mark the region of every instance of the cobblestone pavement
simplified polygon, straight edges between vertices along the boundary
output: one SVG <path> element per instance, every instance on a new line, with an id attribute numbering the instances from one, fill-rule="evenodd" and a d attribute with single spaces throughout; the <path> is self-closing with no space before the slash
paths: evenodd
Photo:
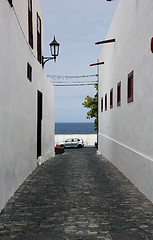
<path id="1" fill-rule="evenodd" d="M 96 154 L 96 149 L 92 148 L 86 148 L 82 149 L 72 149 L 66 150 L 65 154 L 56 156 L 47 161 L 33 172 L 21 186 L 15 194 L 9 201 L 3 210 L 0 216 L 0 240 L 9 240 L 13 239 L 18 240 L 62 240 L 66 239 L 71 240 L 124 240 L 132 240 L 153 239 L 153 204 L 142 195 L 122 174 L 114 166 L 101 156 Z"/>

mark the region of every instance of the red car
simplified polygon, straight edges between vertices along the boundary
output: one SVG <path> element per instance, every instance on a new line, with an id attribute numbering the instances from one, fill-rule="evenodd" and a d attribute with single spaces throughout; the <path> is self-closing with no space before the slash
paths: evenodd
<path id="1" fill-rule="evenodd" d="M 64 147 L 56 146 L 55 147 L 55 154 L 61 154 L 65 152 L 65 148 Z"/>

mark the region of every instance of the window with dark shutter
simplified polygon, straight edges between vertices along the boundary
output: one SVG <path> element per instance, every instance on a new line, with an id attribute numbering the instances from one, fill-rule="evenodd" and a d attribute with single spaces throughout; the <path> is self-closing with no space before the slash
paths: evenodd
<path id="1" fill-rule="evenodd" d="M 32 81 L 32 68 L 30 64 L 28 62 L 27 65 L 27 78 L 31 83 Z"/>
<path id="2" fill-rule="evenodd" d="M 133 83 L 134 75 L 134 71 L 132 71 L 132 72 L 128 74 L 127 90 L 127 101 L 128 103 L 133 102 Z"/>
<path id="3" fill-rule="evenodd" d="M 29 43 L 32 48 L 33 48 L 33 29 L 32 14 L 32 0 L 28 0 L 28 24 L 29 38 Z"/>
<path id="4" fill-rule="evenodd" d="M 103 112 L 103 96 L 101 99 L 101 112 Z"/>
<path id="5" fill-rule="evenodd" d="M 105 94 L 105 111 L 107 111 L 107 94 Z"/>
<path id="6" fill-rule="evenodd" d="M 113 108 L 113 87 L 110 91 L 110 109 Z"/>
<path id="7" fill-rule="evenodd" d="M 42 58 L 41 45 L 41 20 L 37 12 L 37 58 L 40 63 L 42 62 Z"/>
<path id="8" fill-rule="evenodd" d="M 117 106 L 121 106 L 121 83 L 120 81 L 117 85 Z"/>

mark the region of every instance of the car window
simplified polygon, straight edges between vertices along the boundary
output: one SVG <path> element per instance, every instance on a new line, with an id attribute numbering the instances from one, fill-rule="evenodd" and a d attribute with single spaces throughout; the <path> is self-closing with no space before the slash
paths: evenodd
<path id="1" fill-rule="evenodd" d="M 73 140 L 70 139 L 68 139 L 64 142 L 71 142 Z"/>
<path id="2" fill-rule="evenodd" d="M 75 138 L 74 140 L 73 138 L 74 142 L 77 142 L 79 140 Z"/>
<path id="3" fill-rule="evenodd" d="M 77 141 L 80 141 L 80 139 L 77 139 Z"/>

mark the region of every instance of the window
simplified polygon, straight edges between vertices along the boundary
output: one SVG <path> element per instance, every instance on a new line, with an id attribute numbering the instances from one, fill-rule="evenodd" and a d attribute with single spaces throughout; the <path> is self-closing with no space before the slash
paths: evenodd
<path id="1" fill-rule="evenodd" d="M 121 106 L 121 83 L 120 81 L 117 85 L 117 106 Z"/>
<path id="2" fill-rule="evenodd" d="M 32 15 L 32 0 L 28 0 L 28 25 L 29 39 L 29 43 L 32 48 L 33 48 L 33 30 Z"/>
<path id="3" fill-rule="evenodd" d="M 32 68 L 30 64 L 28 62 L 27 65 L 27 76 L 28 80 L 32 82 Z"/>
<path id="4" fill-rule="evenodd" d="M 8 1 L 11 6 L 12 8 L 13 6 L 12 0 L 8 0 Z"/>
<path id="5" fill-rule="evenodd" d="M 37 58 L 40 63 L 42 62 L 42 58 L 41 45 L 41 20 L 37 12 Z"/>
<path id="6" fill-rule="evenodd" d="M 107 111 L 107 94 L 105 94 L 105 111 Z"/>
<path id="7" fill-rule="evenodd" d="M 103 112 L 103 96 L 101 99 L 101 112 Z"/>
<path id="8" fill-rule="evenodd" d="M 133 85 L 134 71 L 132 71 L 132 72 L 128 74 L 127 90 L 127 101 L 128 103 L 133 102 Z"/>
<path id="9" fill-rule="evenodd" d="M 110 91 L 110 109 L 113 108 L 113 87 Z"/>

